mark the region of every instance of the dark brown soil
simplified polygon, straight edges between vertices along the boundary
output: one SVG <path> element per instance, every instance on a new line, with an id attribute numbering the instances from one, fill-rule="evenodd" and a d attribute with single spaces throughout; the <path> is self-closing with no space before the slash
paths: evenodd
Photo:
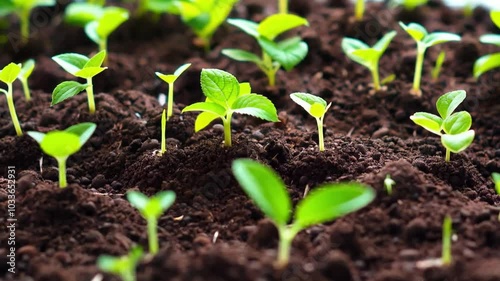
<path id="1" fill-rule="evenodd" d="M 472 80 L 472 66 L 477 57 L 495 50 L 478 42 L 479 35 L 495 31 L 485 10 L 476 10 L 473 18 L 464 18 L 461 13 L 437 4 L 408 13 L 387 9 L 380 4 L 369 4 L 365 21 L 359 24 L 352 21 L 352 8 L 341 1 L 291 1 L 291 10 L 309 18 L 310 27 L 299 30 L 311 49 L 306 60 L 289 73 L 279 72 L 277 88 L 266 87 L 267 81 L 255 66 L 233 62 L 220 55 L 221 49 L 231 47 L 258 50 L 251 38 L 226 25 L 216 33 L 211 51 L 206 53 L 193 46 L 193 34 L 173 16 L 163 16 L 156 22 L 132 20 L 111 37 L 109 69 L 95 79 L 97 114 L 89 116 L 84 93 L 50 108 L 51 91 L 61 80 L 72 79 L 49 58 L 53 55 L 65 52 L 91 53 L 96 49 L 80 29 L 60 24 L 60 7 L 50 11 L 52 20 L 34 27 L 34 42 L 21 50 L 7 44 L 0 59 L 0 65 L 33 57 L 37 59 L 37 67 L 31 79 L 34 99 L 27 103 L 16 86 L 15 103 L 24 130 L 46 131 L 65 128 L 78 122 L 91 121 L 98 124 L 97 130 L 83 149 L 68 160 L 68 189 L 58 189 L 56 162 L 41 152 L 36 142 L 27 136 L 16 137 L 10 121 L 4 96 L 0 97 L 0 263 L 0 280 L 88 281 L 98 273 L 95 262 L 100 254 L 124 255 L 134 243 L 147 247 L 146 223 L 124 198 L 125 192 L 136 189 L 151 195 L 161 190 L 175 190 L 178 199 L 159 221 L 160 253 L 143 261 L 138 268 L 138 280 L 378 280 L 382 281 L 453 280 L 500 281 L 500 196 L 496 195 L 489 174 L 500 171 L 500 105 L 498 96 L 500 73 L 494 70 L 477 81 Z M 296 203 L 306 190 L 325 182 L 357 180 L 376 188 L 378 198 L 365 209 L 331 223 L 313 227 L 299 234 L 293 244 L 291 263 L 285 270 L 276 270 L 273 265 L 276 254 L 277 232 L 273 226 L 241 191 L 230 170 L 231 160 L 248 156 L 271 166 L 284 178 Z M 184 105 L 202 100 L 199 79 L 201 68 L 221 68 L 235 74 L 240 81 L 250 81 L 254 91 L 268 96 L 277 106 L 281 122 L 271 124 L 240 116 L 233 121 L 233 148 L 223 148 L 221 126 L 217 125 L 198 133 L 193 132 L 195 114 L 179 114 Z M 435 112 L 434 103 L 441 94 L 456 89 L 465 89 L 469 95 L 461 108 L 471 111 L 476 138 L 470 148 L 445 164 L 440 140 L 415 126 L 408 117 L 416 111 Z M 360 38 L 371 44 L 392 28 L 399 32 L 381 62 L 381 76 L 396 73 L 397 79 L 384 90 L 373 95 L 367 70 L 347 59 L 339 46 L 344 35 Z M 421 99 L 409 95 L 415 60 L 414 42 L 397 26 L 397 20 L 421 22 L 429 29 L 456 32 L 463 36 L 463 42 L 440 45 L 427 50 Z M 161 107 L 156 99 L 158 93 L 166 91 L 166 85 L 154 76 L 155 71 L 170 72 L 186 61 L 194 64 L 176 83 L 175 115 L 168 123 L 168 153 L 159 158 L 154 152 L 159 148 Z M 326 152 L 317 152 L 315 122 L 287 96 L 294 91 L 312 92 L 334 103 L 326 119 Z M 16 166 L 17 274 L 7 274 L 7 192 L 7 166 Z M 446 267 L 421 267 L 421 261 L 441 257 L 441 222 L 448 213 L 453 219 L 453 228 L 457 238 L 453 243 L 453 265 Z M 275 10 L 267 1 L 248 0 L 238 4 L 232 16 L 259 20 Z M 439 82 L 432 82 L 429 73 L 440 49 L 448 53 Z M 396 182 L 393 195 L 387 195 L 382 182 L 388 173 Z"/>

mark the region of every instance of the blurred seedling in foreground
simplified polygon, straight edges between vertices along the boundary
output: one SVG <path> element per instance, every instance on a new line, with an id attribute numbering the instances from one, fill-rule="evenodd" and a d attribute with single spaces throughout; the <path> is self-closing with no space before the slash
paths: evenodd
<path id="1" fill-rule="evenodd" d="M 100 270 L 104 272 L 113 274 L 120 277 L 124 281 L 136 281 L 136 268 L 143 255 L 143 251 L 141 247 L 135 245 L 130 251 L 127 255 L 119 257 L 112 256 L 108 255 L 102 255 L 98 257 L 97 262 L 97 266 Z"/>

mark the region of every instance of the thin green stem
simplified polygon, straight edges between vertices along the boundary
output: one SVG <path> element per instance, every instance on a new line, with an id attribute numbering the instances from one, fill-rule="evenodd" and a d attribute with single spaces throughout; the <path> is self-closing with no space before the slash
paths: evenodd
<path id="1" fill-rule="evenodd" d="M 258 65 L 261 70 L 265 73 L 268 79 L 269 85 L 270 86 L 275 86 L 276 82 L 276 74 L 279 69 L 279 66 L 277 67 L 273 65 L 273 62 L 271 58 L 267 53 L 263 52 L 262 57 L 262 61 L 260 65 Z"/>
<path id="2" fill-rule="evenodd" d="M 425 52 L 426 50 L 425 46 L 421 45 L 421 43 L 418 43 L 417 48 L 417 58 L 416 62 L 414 78 L 413 85 L 413 90 L 418 93 L 420 90 L 421 81 L 423 65 Z"/>
<path id="3" fill-rule="evenodd" d="M 170 118 L 173 114 L 173 104 L 174 98 L 173 100 L 174 92 L 174 83 L 168 83 L 168 94 L 167 111 L 168 109 L 167 115 L 167 119 L 171 119 Z"/>
<path id="4" fill-rule="evenodd" d="M 447 265 L 451 264 L 452 260 L 451 246 L 452 234 L 452 222 L 450 217 L 446 216 L 443 223 L 442 244 L 442 264 Z"/>
<path id="5" fill-rule="evenodd" d="M 159 245 L 157 231 L 157 219 L 153 217 L 147 219 L 148 238 L 149 244 L 149 249 L 150 253 L 154 255 L 155 254 L 157 253 L 159 249 Z"/>
<path id="6" fill-rule="evenodd" d="M 161 132 L 162 136 L 161 143 L 161 155 L 163 155 L 166 151 L 166 124 L 167 122 L 166 111 L 164 108 L 162 112 L 161 127 Z"/>
<path id="7" fill-rule="evenodd" d="M 224 134 L 224 144 L 226 147 L 230 147 L 232 146 L 231 133 L 231 123 L 232 113 L 228 113 L 226 117 L 227 118 L 223 118 Z"/>
<path id="8" fill-rule="evenodd" d="M 87 83 L 88 85 L 86 89 L 88 100 L 89 110 L 90 114 L 94 114 L 95 112 L 95 105 L 93 89 L 92 78 L 87 78 Z"/>
<path id="9" fill-rule="evenodd" d="M 64 188 L 67 187 L 66 170 L 66 165 L 67 157 L 57 157 L 56 159 L 58 163 L 59 175 L 59 186 L 60 188 Z"/>
<path id="10" fill-rule="evenodd" d="M 107 54 L 104 59 L 103 64 L 105 66 L 107 66 L 109 61 L 108 58 L 107 49 L 108 45 L 107 38 L 105 39 L 100 40 L 99 44 L 99 51 L 106 51 L 106 55 Z"/>
<path id="11" fill-rule="evenodd" d="M 449 149 L 446 149 L 445 161 L 448 162 L 450 161 L 451 153 Z"/>
<path id="12" fill-rule="evenodd" d="M 11 83 L 8 84 L 8 91 L 6 96 L 9 110 L 11 117 L 17 136 L 22 136 L 22 130 L 15 109 L 13 96 L 12 85 Z"/>
<path id="13" fill-rule="evenodd" d="M 29 87 L 27 79 L 23 79 L 25 78 L 21 79 L 20 80 L 22 84 L 23 90 L 25 97 L 26 100 L 29 101 L 31 100 L 31 96 Z"/>
<path id="14" fill-rule="evenodd" d="M 316 118 L 318 129 L 319 147 L 319 151 L 323 151 L 325 150 L 324 145 L 324 137 L 323 132 L 324 134 L 323 121 L 323 117 L 319 118 Z"/>
<path id="15" fill-rule="evenodd" d="M 283 14 L 287 14 L 288 12 L 288 0 L 279 0 L 279 13 Z"/>
<path id="16" fill-rule="evenodd" d="M 365 7 L 365 0 L 358 0 L 356 1 L 355 12 L 355 16 L 356 20 L 361 21 L 363 18 Z"/>
<path id="17" fill-rule="evenodd" d="M 27 9 L 25 10 L 21 10 L 18 15 L 20 20 L 21 44 L 24 45 L 29 42 L 30 32 L 30 11 L 31 10 Z"/>
<path id="18" fill-rule="evenodd" d="M 277 266 L 280 268 L 284 268 L 288 264 L 290 256 L 291 250 L 292 242 L 295 237 L 300 230 L 300 228 L 295 225 L 285 225 L 281 226 L 278 226 L 279 238 L 280 238 L 278 247 Z"/>
<path id="19" fill-rule="evenodd" d="M 136 12 L 137 15 L 140 16 L 144 15 L 147 10 L 148 4 L 148 0 L 138 0 L 138 6 Z"/>
<path id="20" fill-rule="evenodd" d="M 381 87 L 380 82 L 379 72 L 378 65 L 378 60 L 373 67 L 371 69 L 372 76 L 373 80 L 374 88 L 376 91 L 379 91 Z"/>

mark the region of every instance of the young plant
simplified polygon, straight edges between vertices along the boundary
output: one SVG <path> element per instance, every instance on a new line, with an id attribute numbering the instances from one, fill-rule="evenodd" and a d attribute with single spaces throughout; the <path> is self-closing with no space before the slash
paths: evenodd
<path id="1" fill-rule="evenodd" d="M 319 150 L 324 152 L 324 146 L 323 125 L 324 115 L 330 107 L 332 103 L 328 104 L 325 100 L 320 97 L 307 93 L 293 93 L 289 96 L 292 100 L 306 110 L 309 114 L 315 118 L 317 122 L 319 143 Z"/>
<path id="2" fill-rule="evenodd" d="M 21 71 L 17 78 L 21 83 L 23 87 L 24 94 L 27 101 L 31 101 L 31 96 L 28 81 L 28 79 L 31 75 L 34 69 L 35 65 L 35 60 L 31 59 L 22 64 L 22 66 Z"/>
<path id="3" fill-rule="evenodd" d="M 136 267 L 143 255 L 143 251 L 141 247 L 135 245 L 130 251 L 127 255 L 119 257 L 104 255 L 99 256 L 97 260 L 97 266 L 101 271 L 119 276 L 123 281 L 136 281 Z"/>
<path id="4" fill-rule="evenodd" d="M 224 143 L 226 147 L 231 147 L 231 120 L 234 113 L 244 114 L 249 115 L 273 122 L 278 122 L 278 118 L 276 109 L 273 103 L 267 98 L 261 95 L 251 93 L 251 88 L 249 83 L 239 83 L 237 79 L 231 74 L 222 70 L 212 69 L 203 69 L 201 73 L 201 87 L 203 92 L 206 97 L 206 101 L 195 103 L 184 108 L 182 112 L 195 111 L 203 111 L 198 116 L 195 122 L 195 133 L 204 128 L 217 118 L 221 118 L 224 126 Z"/>
<path id="5" fill-rule="evenodd" d="M 441 72 L 441 69 L 446 57 L 446 55 L 445 51 L 441 51 L 438 56 L 434 67 L 431 73 L 432 78 L 434 82 L 437 81 Z"/>
<path id="6" fill-rule="evenodd" d="M 288 0 L 278 0 L 279 12 L 281 14 L 287 14 L 288 12 Z"/>
<path id="7" fill-rule="evenodd" d="M 402 6 L 406 11 L 412 11 L 416 9 L 416 8 L 424 5 L 427 4 L 428 0 L 392 0 L 393 4 L 394 5 L 398 6 Z"/>
<path id="8" fill-rule="evenodd" d="M 458 90 L 444 94 L 437 100 L 436 105 L 439 116 L 430 113 L 422 112 L 418 112 L 409 117 L 413 122 L 427 130 L 441 137 L 441 142 L 446 150 L 445 162 L 450 162 L 450 152 L 458 153 L 466 149 L 473 141 L 475 134 L 474 130 L 470 130 L 472 123 L 472 117 L 468 112 L 464 111 L 453 113 L 456 108 L 466 99 L 466 92 L 462 90 Z"/>
<path id="9" fill-rule="evenodd" d="M 60 188 L 64 188 L 67 186 L 66 173 L 66 161 L 68 157 L 77 152 L 78 152 L 91 136 L 94 132 L 96 128 L 96 124 L 92 123 L 82 123 L 72 126 L 63 131 L 57 131 L 57 130 L 46 133 L 37 132 L 33 131 L 29 131 L 28 134 L 30 136 L 38 142 L 43 152 L 50 156 L 54 157 L 58 161 L 59 179 L 59 184 Z"/>
<path id="10" fill-rule="evenodd" d="M 493 69 L 500 67 L 500 53 L 493 53 L 495 54 L 490 54 L 483 56 L 476 60 L 473 69 L 473 74 L 476 79 L 485 73 Z M 487 44 L 492 44 L 500 47 L 500 35 L 496 34 L 485 34 L 480 37 L 480 42 Z M 490 14 L 491 19 L 496 26 L 500 29 L 500 11 L 491 11 Z"/>
<path id="11" fill-rule="evenodd" d="M 390 174 L 387 174 L 384 180 L 384 186 L 388 195 L 391 195 L 393 190 L 393 185 L 397 184 L 396 183 L 391 177 Z"/>
<path id="12" fill-rule="evenodd" d="M 148 11 L 158 14 L 165 13 L 178 15 L 180 12 L 179 8 L 180 6 L 179 2 L 189 2 L 192 0 L 138 0 L 138 4 L 136 12 L 137 15 L 140 16 L 144 15 Z"/>
<path id="13" fill-rule="evenodd" d="M 3 92 L 6 96 L 6 98 L 10 114 L 17 136 L 22 136 L 22 130 L 16 113 L 13 96 L 13 83 L 18 77 L 21 73 L 22 69 L 20 65 L 14 63 L 10 63 L 1 70 L 0 71 L 0 81 L 7 84 L 7 91 L 3 89 L 0 89 L 0 92 Z"/>
<path id="14" fill-rule="evenodd" d="M 279 41 L 275 39 L 283 33 L 300 26 L 308 25 L 308 21 L 304 18 L 295 15 L 287 14 L 276 14 L 268 17 L 259 24 L 243 19 L 229 19 L 228 23 L 235 26 L 256 39 L 262 49 L 262 58 L 250 52 L 239 49 L 227 49 L 221 50 L 223 54 L 237 61 L 254 63 L 264 72 L 268 79 L 270 86 L 274 86 L 276 73 L 281 67 L 288 71 L 292 69 L 305 58 L 308 52 L 308 45 L 297 36 Z"/>
<path id="15" fill-rule="evenodd" d="M 363 18 L 365 10 L 365 0 L 356 0 L 355 11 L 355 17 L 357 21 L 361 21 Z"/>
<path id="16" fill-rule="evenodd" d="M 442 256 L 441 260 L 443 265 L 450 265 L 452 261 L 452 254 L 451 250 L 452 238 L 452 222 L 451 218 L 448 214 L 444 219 L 442 229 Z"/>
<path id="17" fill-rule="evenodd" d="M 123 23 L 129 18 L 129 13 L 126 9 L 118 7 L 113 7 L 104 9 L 102 15 L 96 20 L 90 22 L 85 25 L 85 32 L 88 37 L 99 46 L 99 51 L 103 51 L 107 52 L 107 46 L 108 38 L 113 31 L 114 31 Z"/>
<path id="18" fill-rule="evenodd" d="M 184 71 L 188 69 L 191 65 L 190 63 L 189 63 L 181 65 L 179 68 L 177 68 L 173 74 L 168 74 L 168 75 L 157 72 L 155 73 L 157 76 L 168 84 L 168 100 L 167 104 L 168 108 L 167 115 L 167 121 L 173 114 L 173 103 L 174 87 L 174 83 Z"/>
<path id="19" fill-rule="evenodd" d="M 495 188 L 498 195 L 500 195 L 500 173 L 492 173 L 492 179 L 495 185 Z"/>
<path id="20" fill-rule="evenodd" d="M 422 25 L 415 23 L 411 23 L 407 25 L 399 21 L 400 26 L 416 41 L 417 45 L 417 57 L 415 69 L 413 85 L 412 94 L 417 96 L 421 96 L 421 92 L 420 88 L 422 72 L 424 57 L 426 51 L 429 47 L 443 43 L 453 41 L 460 41 L 461 37 L 455 34 L 446 32 L 440 32 L 428 33 L 426 29 Z"/>
<path id="21" fill-rule="evenodd" d="M 72 53 L 62 54 L 51 58 L 60 65 L 65 70 L 69 73 L 77 77 L 82 78 L 88 81 L 84 84 L 74 81 L 66 81 L 59 84 L 54 90 L 52 94 L 52 100 L 51 105 L 55 105 L 86 90 L 88 99 L 89 111 L 91 114 L 95 114 L 95 104 L 92 78 L 106 69 L 108 67 L 102 67 L 102 65 L 106 56 L 106 51 L 102 51 L 90 58 L 80 54 Z"/>
<path id="22" fill-rule="evenodd" d="M 0 2 L 0 17 L 2 17 L 11 14 L 16 14 L 20 21 L 21 44 L 23 45 L 27 43 L 29 39 L 30 35 L 30 18 L 31 12 L 35 7 L 44 6 L 54 6 L 57 2 L 54 0 L 4 0 Z"/>
<path id="23" fill-rule="evenodd" d="M 373 80 L 374 88 L 376 91 L 380 90 L 381 86 L 379 75 L 379 62 L 380 58 L 386 50 L 390 43 L 397 33 L 396 31 L 391 31 L 385 35 L 371 48 L 367 45 L 361 41 L 353 38 L 344 38 L 342 41 L 342 48 L 344 52 L 349 58 L 358 63 L 368 68 L 371 72 Z"/>
<path id="24" fill-rule="evenodd" d="M 359 183 L 334 183 L 321 186 L 310 192 L 303 200 L 299 202 L 295 210 L 294 221 L 289 225 L 292 209 L 292 202 L 287 192 L 285 184 L 277 174 L 270 168 L 251 159 L 238 159 L 233 162 L 232 167 L 233 174 L 245 192 L 261 210 L 277 227 L 279 234 L 279 244 L 277 262 L 280 267 L 286 266 L 289 260 L 292 241 L 299 232 L 311 226 L 331 221 L 347 214 L 358 210 L 369 204 L 375 198 L 375 192 L 369 187 Z"/>
<path id="25" fill-rule="evenodd" d="M 152 255 L 156 254 L 159 249 L 159 245 L 157 231 L 157 222 L 160 217 L 167 209 L 171 207 L 175 200 L 176 196 L 173 191 L 162 191 L 150 198 L 140 192 L 136 191 L 132 191 L 127 193 L 127 199 L 133 207 L 137 208 L 141 214 L 147 221 L 148 238 L 149 244 L 149 250 Z"/>

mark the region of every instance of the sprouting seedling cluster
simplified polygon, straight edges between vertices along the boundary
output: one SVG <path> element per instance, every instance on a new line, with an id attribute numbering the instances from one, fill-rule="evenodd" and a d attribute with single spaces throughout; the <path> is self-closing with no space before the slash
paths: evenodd
<path id="1" fill-rule="evenodd" d="M 0 81 L 7 84 L 7 90 L 1 89 L 0 88 L 0 92 L 3 92 L 6 96 L 8 106 L 10 114 L 17 136 L 22 136 L 22 131 L 17 115 L 15 108 L 14 102 L 13 91 L 13 83 L 18 77 L 23 69 L 19 64 L 11 63 L 6 66 L 0 71 Z"/>
<path id="2" fill-rule="evenodd" d="M 141 247 L 135 245 L 130 251 L 127 255 L 119 257 L 104 255 L 99 256 L 97 260 L 97 264 L 98 268 L 104 272 L 110 273 L 118 276 L 124 281 L 136 281 L 136 268 L 143 255 L 143 251 Z"/>
<path id="3" fill-rule="evenodd" d="M 151 254 L 156 254 L 159 249 L 159 245 L 157 231 L 157 225 L 158 220 L 164 211 L 165 212 L 174 203 L 176 196 L 173 191 L 162 191 L 150 198 L 138 191 L 132 191 L 127 193 L 127 198 L 131 205 L 138 209 L 142 216 L 146 219 L 147 223 L 147 227 L 149 246 L 149 250 Z"/>
<path id="4" fill-rule="evenodd" d="M 293 239 L 300 231 L 317 224 L 325 223 L 360 209 L 369 204 L 375 198 L 375 192 L 369 187 L 359 183 L 336 183 L 323 185 L 310 192 L 304 199 L 299 202 L 295 210 L 293 223 L 289 224 L 292 208 L 292 202 L 287 192 L 285 184 L 273 170 L 253 160 L 247 159 L 238 159 L 233 162 L 232 170 L 237 180 L 245 192 L 263 212 L 277 227 L 279 234 L 279 245 L 277 262 L 279 266 L 284 266 L 288 263 Z"/>
<path id="5" fill-rule="evenodd" d="M 344 52 L 349 58 L 358 63 L 368 68 L 371 72 L 373 80 L 374 89 L 377 91 L 381 88 L 380 84 L 379 71 L 379 61 L 381 57 L 388 47 L 390 43 L 397 33 L 396 31 L 391 31 L 385 35 L 372 47 L 370 47 L 361 41 L 357 39 L 351 38 L 344 38 L 342 41 L 342 48 Z"/>
<path id="6" fill-rule="evenodd" d="M 473 74 L 476 79 L 485 73 L 493 69 L 500 67 L 500 52 L 497 53 L 485 55 L 476 60 L 474 64 L 473 70 Z M 496 34 L 485 34 L 480 37 L 480 42 L 487 44 L 492 44 L 500 47 L 500 35 Z M 490 14 L 491 19 L 496 26 L 500 29 L 500 11 L 491 11 Z"/>
<path id="7" fill-rule="evenodd" d="M 423 65 L 425 53 L 427 49 L 432 46 L 447 42 L 454 41 L 460 41 L 461 37 L 455 34 L 447 32 L 438 32 L 428 33 L 426 29 L 422 25 L 415 23 L 411 23 L 407 25 L 401 22 L 400 21 L 400 26 L 416 41 L 417 45 L 417 57 L 415 69 L 412 93 L 417 96 L 421 96 L 421 92 L 420 88 L 422 72 Z"/>
<path id="8" fill-rule="evenodd" d="M 28 134 L 30 136 L 38 142 L 43 152 L 50 156 L 54 157 L 58 161 L 59 179 L 59 186 L 64 189 L 67 185 L 66 172 L 66 162 L 69 156 L 79 151 L 81 148 L 93 134 L 96 128 L 96 124 L 92 123 L 81 123 L 67 128 L 63 131 L 53 131 L 46 133 L 37 132 L 33 131 L 29 131 Z"/>
<path id="9" fill-rule="evenodd" d="M 445 147 L 446 151 L 445 161 L 450 161 L 450 152 L 458 153 L 466 149 L 473 141 L 475 134 L 474 130 L 470 130 L 472 123 L 472 116 L 466 111 L 454 112 L 457 107 L 466 99 L 466 92 L 462 90 L 458 90 L 444 94 L 437 100 L 436 105 L 439 116 L 430 113 L 422 112 L 418 112 L 409 117 L 410 119 L 418 125 L 431 132 L 440 136 L 442 145 Z"/>
<path id="10" fill-rule="evenodd" d="M 268 17 L 258 24 L 249 20 L 241 19 L 228 19 L 228 23 L 239 28 L 246 33 L 256 39 L 262 49 L 262 57 L 241 49 L 224 49 L 221 53 L 231 58 L 238 61 L 255 63 L 266 75 L 271 86 L 275 85 L 275 80 L 276 72 L 282 67 L 288 71 L 292 69 L 305 58 L 308 52 L 308 46 L 301 38 L 297 36 L 279 41 L 275 39 L 280 35 L 297 27 L 308 25 L 308 21 L 304 18 L 290 14 L 276 14 Z"/>
<path id="11" fill-rule="evenodd" d="M 323 125 L 324 117 L 331 105 L 331 102 L 329 105 L 323 98 L 307 93 L 293 93 L 289 96 L 292 100 L 303 108 L 312 116 L 316 119 L 317 123 L 318 130 L 319 148 L 320 151 L 324 151 L 324 134 Z"/>
<path id="12" fill-rule="evenodd" d="M 89 111 L 91 114 L 95 113 L 95 104 L 92 78 L 103 71 L 107 69 L 107 67 L 101 67 L 106 57 L 106 51 L 102 51 L 90 58 L 83 55 L 74 53 L 61 54 L 53 57 L 53 60 L 59 64 L 64 70 L 73 75 L 80 78 L 86 79 L 86 83 L 83 84 L 75 81 L 66 81 L 59 84 L 53 91 L 51 105 L 57 104 L 86 90 L 88 99 Z"/>
<path id="13" fill-rule="evenodd" d="M 267 98 L 261 95 L 251 93 L 251 88 L 249 83 L 239 83 L 237 79 L 230 73 L 216 69 L 203 69 L 201 73 L 201 87 L 206 98 L 205 102 L 201 102 L 195 103 L 184 108 L 182 112 L 195 111 L 203 111 L 197 117 L 195 123 L 195 132 L 203 129 L 216 119 L 221 118 L 224 126 L 224 143 L 227 147 L 231 146 L 231 120 L 234 113 L 249 115 L 273 122 L 277 122 L 278 118 L 276 109 L 273 103 Z"/>

